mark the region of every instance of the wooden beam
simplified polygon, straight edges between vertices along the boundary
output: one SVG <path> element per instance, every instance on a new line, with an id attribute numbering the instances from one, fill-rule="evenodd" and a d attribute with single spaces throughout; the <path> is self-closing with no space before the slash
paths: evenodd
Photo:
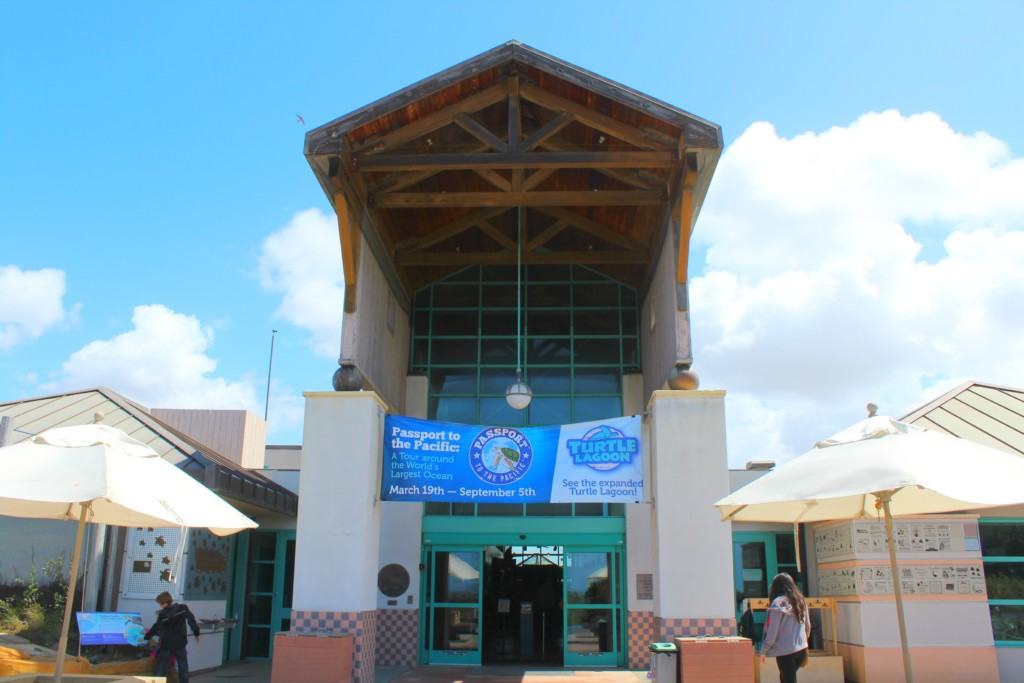
<path id="1" fill-rule="evenodd" d="M 488 169 L 474 169 L 474 172 L 502 191 L 511 191 L 513 188 L 512 183 L 495 171 Z"/>
<path id="2" fill-rule="evenodd" d="M 481 219 L 477 224 L 477 228 L 490 237 L 500 245 L 510 250 L 516 249 L 516 243 L 501 232 L 497 227 L 485 220 Z"/>
<path id="3" fill-rule="evenodd" d="M 509 207 L 520 206 L 543 207 L 578 206 L 658 206 L 666 201 L 664 193 L 657 191 L 630 190 L 626 191 L 599 191 L 487 192 L 381 193 L 372 198 L 371 205 L 377 208 L 487 207 Z"/>
<path id="4" fill-rule="evenodd" d="M 360 231 L 359 226 L 354 224 L 344 193 L 339 192 L 334 195 L 340 244 L 342 254 L 343 278 L 345 287 L 344 300 L 344 311 L 350 313 L 355 311 L 356 291 L 360 243 Z"/>
<path id="5" fill-rule="evenodd" d="M 593 168 L 596 172 L 628 185 L 641 189 L 656 189 L 668 186 L 666 180 L 649 171 L 611 168 Z M 571 152 L 584 151 L 582 147 L 561 140 L 547 139 L 539 147 L 558 152 Z"/>
<path id="6" fill-rule="evenodd" d="M 677 286 L 683 286 L 687 284 L 688 278 L 688 259 L 693 217 L 694 190 L 696 183 L 697 171 L 687 167 L 683 180 L 679 201 L 679 231 L 676 280 Z"/>
<path id="7" fill-rule="evenodd" d="M 559 170 L 557 167 L 550 167 L 535 171 L 522 182 L 522 191 L 529 191 L 535 188 L 546 179 Z"/>
<path id="8" fill-rule="evenodd" d="M 452 222 L 433 230 L 424 236 L 404 241 L 396 245 L 396 252 L 409 252 L 423 250 L 456 235 L 477 225 L 482 220 L 487 220 L 504 212 L 505 209 L 488 208 L 472 212 Z"/>
<path id="9" fill-rule="evenodd" d="M 511 151 L 520 151 L 520 142 L 522 121 L 521 116 L 520 87 L 520 81 L 516 75 L 508 79 L 508 146 Z"/>
<path id="10" fill-rule="evenodd" d="M 563 111 L 536 130 L 527 138 L 522 142 L 521 151 L 529 151 L 539 146 L 545 141 L 556 134 L 563 128 L 573 121 L 573 115 Z"/>
<path id="11" fill-rule="evenodd" d="M 354 161 L 359 172 L 446 170 L 485 168 L 498 169 L 555 168 L 669 168 L 679 163 L 672 152 L 648 152 L 611 151 L 607 152 L 535 152 L 392 154 L 359 157 Z"/>
<path id="12" fill-rule="evenodd" d="M 593 251 L 539 252 L 530 252 L 522 254 L 522 263 L 527 264 L 550 265 L 555 264 L 582 264 L 589 265 L 612 264 L 647 264 L 650 255 L 646 252 L 614 250 L 616 251 Z M 507 265 L 516 263 L 516 255 L 514 251 L 496 251 L 494 252 L 429 252 L 401 253 L 396 256 L 396 263 L 400 266 L 456 266 L 477 264 L 482 265 Z"/>
<path id="13" fill-rule="evenodd" d="M 526 99 L 551 110 L 569 112 L 578 120 L 588 126 L 599 130 L 627 143 L 641 148 L 657 150 L 665 149 L 661 142 L 639 129 L 600 113 L 587 106 L 551 93 L 535 85 L 524 83 L 520 86 L 520 94 Z"/>
<path id="14" fill-rule="evenodd" d="M 566 222 L 574 227 L 606 242 L 626 249 L 637 250 L 647 250 L 646 244 L 622 234 L 609 227 L 593 221 L 588 218 L 568 209 L 553 207 L 538 209 L 542 212 L 555 218 Z"/>
<path id="15" fill-rule="evenodd" d="M 454 122 L 457 115 L 474 113 L 500 101 L 507 96 L 507 84 L 500 82 L 434 113 L 423 117 L 390 132 L 368 138 L 353 150 L 357 153 L 369 152 L 376 153 L 409 142 Z"/>
<path id="16" fill-rule="evenodd" d="M 562 220 L 558 220 L 531 240 L 526 245 L 526 252 L 534 251 L 539 247 L 546 243 L 568 226 L 568 223 Z"/>
<path id="17" fill-rule="evenodd" d="M 454 122 L 477 139 L 482 142 L 490 148 L 502 152 L 508 150 L 508 145 L 480 123 L 465 113 L 459 113 L 454 118 Z"/>
<path id="18" fill-rule="evenodd" d="M 439 173 L 445 169 L 432 169 L 410 173 L 403 171 L 392 173 L 376 181 L 369 186 L 368 190 L 370 194 L 382 191 L 397 191 L 418 183 Z M 472 153 L 484 152 L 489 148 L 486 144 L 480 143 L 465 151 Z"/>
<path id="19" fill-rule="evenodd" d="M 513 76 L 508 81 L 507 131 L 509 150 L 515 152 L 520 152 L 522 125 L 522 117 L 520 96 L 519 92 L 520 84 L 518 76 Z M 522 168 L 514 168 L 511 174 L 511 192 L 523 192 L 524 172 Z"/>

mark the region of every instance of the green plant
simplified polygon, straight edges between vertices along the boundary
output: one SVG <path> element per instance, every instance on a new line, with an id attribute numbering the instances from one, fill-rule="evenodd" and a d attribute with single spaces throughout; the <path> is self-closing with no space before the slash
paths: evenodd
<path id="1" fill-rule="evenodd" d="M 39 580 L 40 569 L 33 564 L 27 580 L 15 580 L 14 594 L 0 600 L 0 632 L 19 635 L 34 643 L 49 647 L 54 646 L 59 637 L 66 597 L 68 578 L 64 570 L 64 557 L 58 556 L 43 563 L 41 570 L 43 582 Z"/>

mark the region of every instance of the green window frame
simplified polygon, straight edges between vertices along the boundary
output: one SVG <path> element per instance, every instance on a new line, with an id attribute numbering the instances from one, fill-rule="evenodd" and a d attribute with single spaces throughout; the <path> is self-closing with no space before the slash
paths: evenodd
<path id="1" fill-rule="evenodd" d="M 1024 518 L 981 518 L 979 522 L 979 528 L 990 615 L 996 647 L 1024 647 Z M 1006 532 L 1013 526 L 1017 527 L 1016 534 L 1007 538 Z M 1003 536 L 998 541 L 994 536 Z"/>
<path id="2" fill-rule="evenodd" d="M 522 427 L 587 421 L 622 415 L 622 374 L 640 371 L 638 295 L 635 290 L 589 267 L 573 266 L 528 266 L 523 269 L 523 372 L 535 395 L 530 407 L 520 412 L 506 407 L 504 388 L 514 380 L 516 364 L 516 283 L 514 266 L 469 266 L 416 292 L 411 320 L 410 373 L 428 376 L 428 418 L 462 423 Z"/>

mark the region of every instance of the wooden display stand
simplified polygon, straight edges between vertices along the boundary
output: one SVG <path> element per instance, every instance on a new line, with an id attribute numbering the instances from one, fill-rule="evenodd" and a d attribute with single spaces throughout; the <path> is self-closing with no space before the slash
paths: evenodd
<path id="1" fill-rule="evenodd" d="M 706 637 L 700 638 L 689 637 L 674 639 L 679 651 L 679 680 L 683 683 L 753 683 L 754 679 L 753 653 L 752 640 L 740 637 Z"/>
<path id="2" fill-rule="evenodd" d="M 287 632 L 280 632 L 275 635 L 272 663 L 271 683 L 352 683 L 353 645 L 351 635 L 329 635 L 325 636 Z"/>

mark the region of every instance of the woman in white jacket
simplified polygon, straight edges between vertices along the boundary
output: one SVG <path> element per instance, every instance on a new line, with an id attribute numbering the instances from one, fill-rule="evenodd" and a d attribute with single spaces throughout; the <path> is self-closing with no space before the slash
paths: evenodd
<path id="1" fill-rule="evenodd" d="M 788 574 L 780 573 L 773 579 L 769 593 L 771 603 L 768 611 L 763 640 L 762 661 L 768 656 L 775 657 L 780 673 L 780 683 L 797 683 L 797 670 L 806 663 L 808 643 L 811 627 L 805 600 L 794 581 Z"/>

